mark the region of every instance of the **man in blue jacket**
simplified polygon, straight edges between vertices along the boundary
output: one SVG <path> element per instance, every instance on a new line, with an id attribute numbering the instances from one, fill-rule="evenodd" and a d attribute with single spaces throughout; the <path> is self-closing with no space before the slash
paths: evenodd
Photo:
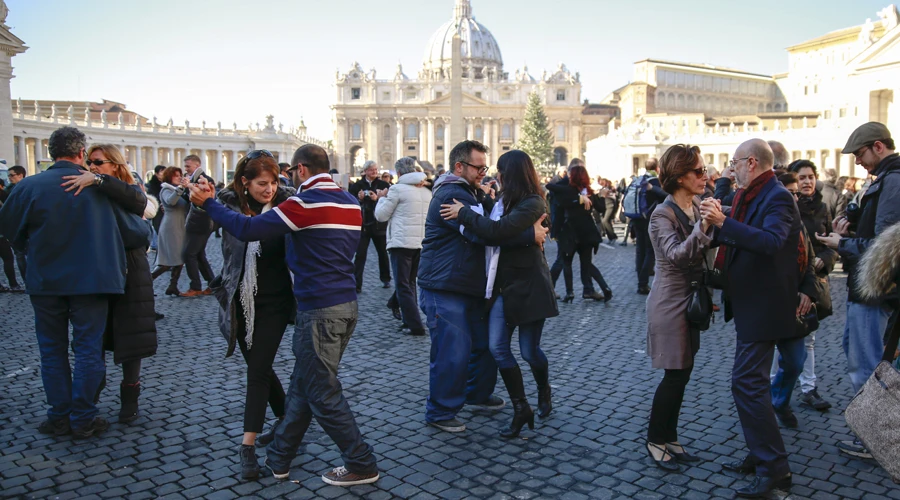
<path id="1" fill-rule="evenodd" d="M 793 197 L 775 177 L 773 152 L 764 140 L 754 139 L 739 145 L 731 162 L 739 188 L 729 216 L 724 215 L 719 200 L 707 199 L 700 204 L 703 218 L 716 227 L 716 241 L 727 246 L 722 258 L 727 281 L 725 312 L 726 320 L 734 318 L 737 337 L 732 379 L 732 391 L 749 452 L 743 460 L 722 464 L 725 469 L 745 473 L 755 473 L 756 477 L 748 486 L 737 490 L 738 497 L 760 498 L 776 488 L 786 490 L 791 487 L 791 473 L 783 440 L 778 427 L 770 393 L 770 371 L 776 345 L 782 355 L 783 386 L 792 387 L 801 373 L 805 355 L 803 337 L 797 337 L 796 319 L 799 297 L 798 255 L 802 222 Z"/>
<path id="2" fill-rule="evenodd" d="M 537 223 L 511 242 L 485 242 L 462 228 L 457 220 L 444 220 L 440 214 L 441 204 L 452 204 L 455 200 L 467 206 L 482 206 L 484 214 L 490 214 L 494 203 L 480 184 L 488 169 L 486 157 L 487 147 L 476 141 L 464 141 L 453 147 L 449 156 L 452 172 L 438 179 L 433 188 L 433 196 L 428 212 L 418 277 L 420 292 L 420 307 L 426 316 L 432 343 L 430 358 L 430 391 L 426 406 L 426 420 L 428 424 L 448 432 L 463 432 L 466 426 L 454 417 L 466 403 L 494 410 L 502 408 L 506 402 L 493 394 L 497 376 L 497 367 L 488 348 L 488 325 L 484 300 L 486 292 L 485 246 L 542 244 L 547 231 Z"/>
<path id="3" fill-rule="evenodd" d="M 27 251 L 26 291 L 30 296 L 35 314 L 35 329 L 41 356 L 41 374 L 49 408 L 47 420 L 40 424 L 38 432 L 60 436 L 71 432 L 77 438 L 85 438 L 105 431 L 109 424 L 98 412 L 93 400 L 105 375 L 102 340 L 107 321 L 109 294 L 124 294 L 126 264 L 123 236 L 149 238 L 149 228 L 138 219 L 123 218 L 122 226 L 118 226 L 111 201 L 97 190 L 85 189 L 77 196 L 60 189 L 64 176 L 83 174 L 86 136 L 75 127 L 64 127 L 52 132 L 49 141 L 49 152 L 55 163 L 43 173 L 23 179 L 0 210 L 0 231 L 16 248 Z M 71 322 L 75 360 L 74 377 L 70 369 L 68 328 Z"/>

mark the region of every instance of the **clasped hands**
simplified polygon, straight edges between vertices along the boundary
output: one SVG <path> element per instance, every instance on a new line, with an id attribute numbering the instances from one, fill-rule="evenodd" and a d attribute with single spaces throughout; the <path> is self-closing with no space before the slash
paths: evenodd
<path id="1" fill-rule="evenodd" d="M 534 236 L 535 244 L 539 245 L 542 250 L 544 243 L 549 232 L 549 228 L 544 226 L 543 223 L 547 218 L 547 214 L 543 214 L 533 225 L 534 231 Z M 454 199 L 452 204 L 442 204 L 440 214 L 446 220 L 453 220 L 458 218 L 459 211 L 466 205 Z"/>
<path id="2" fill-rule="evenodd" d="M 215 195 L 215 189 L 213 185 L 208 183 L 207 178 L 202 177 L 197 183 L 188 183 L 187 186 L 190 191 L 190 201 L 195 205 L 202 207 L 203 203 L 208 199 L 212 199 Z"/>
<path id="3" fill-rule="evenodd" d="M 708 198 L 701 202 L 700 209 L 704 232 L 710 226 L 715 226 L 721 228 L 724 223 L 726 216 L 722 210 L 720 199 Z"/>

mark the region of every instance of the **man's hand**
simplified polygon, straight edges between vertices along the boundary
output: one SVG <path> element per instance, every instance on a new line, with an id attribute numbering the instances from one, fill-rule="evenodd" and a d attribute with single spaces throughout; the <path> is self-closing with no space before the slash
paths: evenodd
<path id="1" fill-rule="evenodd" d="M 547 214 L 543 214 L 534 224 L 535 243 L 539 245 L 542 250 L 544 243 L 549 232 L 549 228 L 543 226 L 543 222 L 547 219 Z"/>
<path id="2" fill-rule="evenodd" d="M 198 183 L 190 185 L 190 199 L 193 204 L 201 207 L 205 201 L 214 197 L 215 193 L 214 187 L 208 183 L 205 178 L 201 178 Z"/>
<path id="3" fill-rule="evenodd" d="M 798 294 L 800 300 L 799 304 L 797 308 L 797 315 L 802 316 L 808 314 L 812 306 L 812 302 L 810 298 L 806 295 L 802 293 Z"/>
<path id="4" fill-rule="evenodd" d="M 190 179 L 187 177 L 182 177 L 181 183 L 181 187 L 185 188 L 189 188 L 191 186 Z"/>
<path id="5" fill-rule="evenodd" d="M 818 241 L 828 247 L 833 249 L 837 249 L 842 238 L 842 236 L 836 232 L 832 232 L 832 233 L 828 235 L 824 235 L 816 233 L 816 237 Z"/>
<path id="6" fill-rule="evenodd" d="M 838 234 L 845 237 L 849 236 L 850 232 L 849 228 L 850 224 L 849 220 L 846 217 L 842 216 L 834 220 L 832 224 L 833 231 Z"/>
<path id="7" fill-rule="evenodd" d="M 814 268 L 815 268 L 817 272 L 822 270 L 825 264 L 823 260 L 819 257 L 815 257 L 813 262 Z"/>
<path id="8" fill-rule="evenodd" d="M 379 190 L 376 192 L 377 198 L 382 198 L 386 196 L 387 196 L 388 190 L 390 189 L 386 188 L 384 189 Z"/>
<path id="9" fill-rule="evenodd" d="M 701 202 L 700 210 L 702 219 L 711 225 L 721 228 L 723 225 L 726 217 L 721 209 L 721 205 L 719 201 L 711 198 L 709 198 Z"/>
<path id="10" fill-rule="evenodd" d="M 365 197 L 365 192 L 364 190 L 360 190 L 357 195 L 359 200 L 362 201 Z"/>
<path id="11" fill-rule="evenodd" d="M 373 201 L 376 201 L 378 197 L 378 194 L 374 191 L 370 190 L 368 196 L 369 199 Z"/>

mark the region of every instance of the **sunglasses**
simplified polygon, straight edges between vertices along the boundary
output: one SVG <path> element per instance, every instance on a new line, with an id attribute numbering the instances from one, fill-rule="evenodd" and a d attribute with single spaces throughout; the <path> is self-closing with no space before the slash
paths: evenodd
<path id="1" fill-rule="evenodd" d="M 274 158 L 273 154 L 270 151 L 263 149 L 259 150 L 249 151 L 246 157 L 249 160 L 253 160 L 261 157 L 262 156 L 266 156 L 270 158 Z"/>
<path id="2" fill-rule="evenodd" d="M 89 166 L 93 165 L 98 167 L 106 163 L 113 163 L 112 161 L 108 160 L 86 160 L 86 165 Z"/>
<path id="3" fill-rule="evenodd" d="M 707 175 L 707 172 L 705 168 L 697 168 L 695 169 L 691 169 L 690 171 L 694 173 L 698 178 L 701 178 Z"/>

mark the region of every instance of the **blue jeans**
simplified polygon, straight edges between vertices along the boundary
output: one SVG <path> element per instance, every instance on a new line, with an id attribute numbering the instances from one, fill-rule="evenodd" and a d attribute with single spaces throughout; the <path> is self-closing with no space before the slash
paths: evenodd
<path id="1" fill-rule="evenodd" d="M 267 446 L 267 456 L 277 470 L 287 470 L 295 457 L 313 417 L 339 448 L 346 468 L 355 474 L 370 474 L 378 471 L 372 446 L 364 442 L 348 403 L 342 394 L 342 386 L 337 377 L 338 366 L 356 325 L 358 316 L 357 301 L 325 308 L 305 311 L 298 310 L 293 338 L 293 351 L 296 359 L 287 398 L 287 406 L 284 421 L 277 427 L 274 441 Z"/>
<path id="2" fill-rule="evenodd" d="M 489 316 L 489 349 L 497 365 L 501 369 L 515 368 L 518 364 L 511 351 L 512 334 L 516 327 L 507 325 L 505 320 L 503 308 L 503 297 L 498 297 L 492 307 Z M 532 367 L 544 368 L 548 367 L 548 361 L 540 346 L 540 341 L 545 320 L 541 319 L 527 324 L 518 325 L 520 353 L 525 361 Z"/>
<path id="3" fill-rule="evenodd" d="M 49 409 L 47 415 L 50 420 L 69 419 L 71 427 L 76 429 L 89 424 L 99 412 L 92 401 L 106 373 L 102 342 L 107 320 L 109 295 L 54 296 L 42 296 L 30 295 L 35 315 L 35 329 L 41 357 L 41 375 Z M 69 364 L 69 326 L 70 322 L 72 326 L 72 348 L 75 360 L 74 377 Z"/>
<path id="4" fill-rule="evenodd" d="M 772 407 L 777 410 L 789 408 L 794 387 L 803 370 L 805 361 L 807 356 L 806 341 L 805 337 L 793 338 L 776 342 L 778 353 L 778 362 L 779 368 L 771 383 Z"/>
<path id="5" fill-rule="evenodd" d="M 883 356 L 884 346 L 883 338 L 891 312 L 889 308 L 877 306 L 872 306 L 848 301 L 845 328 L 843 338 L 843 347 L 848 363 L 848 374 L 855 394 L 859 391 L 874 371 Z"/>
<path id="6" fill-rule="evenodd" d="M 150 249 L 156 250 L 158 246 L 158 233 L 155 227 L 152 223 L 152 221 L 146 221 L 150 226 L 151 230 L 151 234 Z"/>
<path id="7" fill-rule="evenodd" d="M 426 316 L 431 338 L 430 365 L 430 390 L 426 405 L 426 419 L 429 423 L 453 419 L 465 403 L 478 404 L 487 401 L 494 391 L 497 378 L 497 367 L 489 350 L 488 322 L 484 316 L 484 299 L 461 294 L 420 288 L 419 304 Z"/>

